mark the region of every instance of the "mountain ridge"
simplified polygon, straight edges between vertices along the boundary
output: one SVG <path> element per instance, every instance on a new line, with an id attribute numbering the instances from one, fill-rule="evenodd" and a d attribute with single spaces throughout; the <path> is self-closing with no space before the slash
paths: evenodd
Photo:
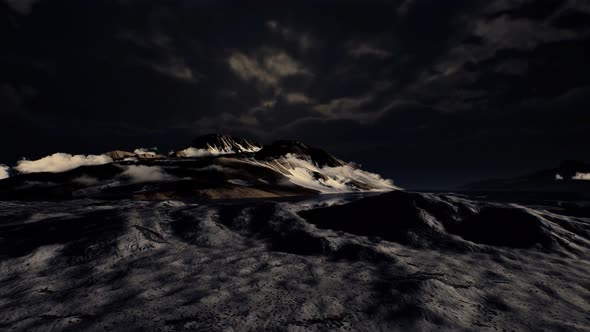
<path id="1" fill-rule="evenodd" d="M 565 160 L 558 167 L 545 169 L 527 173 L 517 177 L 507 178 L 487 179 L 468 183 L 460 187 L 461 190 L 474 191 L 519 191 L 542 192 L 567 192 L 590 193 L 590 176 L 590 164 L 582 161 L 570 160 Z M 584 178 L 588 175 L 588 179 Z"/>
<path id="2" fill-rule="evenodd" d="M 189 148 L 165 156 L 143 149 L 137 149 L 133 152 L 116 150 L 97 156 L 56 154 L 34 161 L 26 161 L 26 168 L 19 164 L 21 174 L 0 182 L 0 199 L 43 199 L 104 198 L 167 199 L 180 197 L 206 199 L 275 197 L 352 192 L 386 191 L 399 189 L 392 182 L 377 175 L 363 170 L 355 164 L 343 162 L 327 152 L 300 142 L 283 140 L 265 146 L 239 137 L 213 134 L 195 138 Z"/>

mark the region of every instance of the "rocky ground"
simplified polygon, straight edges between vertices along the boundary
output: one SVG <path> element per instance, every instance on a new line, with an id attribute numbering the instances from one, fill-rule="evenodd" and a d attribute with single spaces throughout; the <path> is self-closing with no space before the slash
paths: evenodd
<path id="1" fill-rule="evenodd" d="M 154 201 L 77 199 L 57 202 L 3 201 L 0 208 L 0 330 L 44 331 L 53 330 L 198 330 L 202 331 L 231 330 L 367 330 L 552 330 L 590 330 L 590 260 L 590 216 L 582 203 L 514 204 L 452 194 L 432 194 L 397 191 L 360 199 L 354 195 L 325 195 L 302 199 L 266 199 L 209 201 L 181 200 Z"/>

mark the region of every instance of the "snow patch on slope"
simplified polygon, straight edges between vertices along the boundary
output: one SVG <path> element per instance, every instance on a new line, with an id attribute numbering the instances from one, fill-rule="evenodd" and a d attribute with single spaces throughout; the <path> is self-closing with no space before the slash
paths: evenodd
<path id="1" fill-rule="evenodd" d="M 157 166 L 131 165 L 126 167 L 126 170 L 120 175 L 128 177 L 132 180 L 130 181 L 136 183 L 149 182 L 158 182 L 170 180 L 174 179 L 174 177 L 166 173 L 161 167 Z"/>
<path id="2" fill-rule="evenodd" d="M 142 155 L 148 157 L 154 157 L 156 156 L 156 152 L 152 150 L 157 150 L 157 148 L 148 149 L 144 148 L 137 148 L 139 149 L 135 149 L 134 152 L 137 155 Z"/>
<path id="3" fill-rule="evenodd" d="M 256 152 L 261 149 L 257 147 L 245 147 L 240 144 L 240 151 L 236 151 L 233 147 L 229 146 L 220 147 L 208 145 L 207 149 L 199 149 L 192 147 L 187 148 L 178 152 L 177 155 L 180 157 L 195 157 L 214 156 L 227 154 L 231 154 L 241 152 Z"/>
<path id="4" fill-rule="evenodd" d="M 239 179 L 229 179 L 227 182 L 235 185 L 248 187 L 252 185 L 246 181 Z"/>
<path id="5" fill-rule="evenodd" d="M 262 148 L 245 140 L 236 139 L 232 137 L 224 136 L 217 137 L 218 142 L 213 144 L 209 143 L 206 144 L 206 149 L 212 151 L 218 151 L 227 153 L 248 152 L 257 152 Z"/>
<path id="6" fill-rule="evenodd" d="M 244 153 L 242 152 L 251 153 L 258 152 L 261 148 L 261 147 L 244 140 L 240 141 L 229 137 L 216 137 L 217 143 L 207 143 L 203 146 L 197 148 L 192 146 L 180 151 L 175 154 L 179 157 L 196 157 L 213 156 L 237 153 Z"/>
<path id="7" fill-rule="evenodd" d="M 74 155 L 63 153 L 56 153 L 37 160 L 28 160 L 24 159 L 19 161 L 15 169 L 21 173 L 25 174 L 29 173 L 48 172 L 54 173 L 63 172 L 82 166 L 93 165 L 100 165 L 113 162 L 113 159 L 106 155 Z"/>
<path id="8" fill-rule="evenodd" d="M 98 179 L 87 175 L 82 175 L 82 176 L 75 178 L 71 181 L 74 182 L 74 183 L 86 186 L 91 186 L 99 184 L 100 182 Z"/>
<path id="9" fill-rule="evenodd" d="M 340 193 L 366 191 L 388 191 L 400 189 L 394 185 L 392 180 L 382 178 L 380 175 L 365 171 L 350 164 L 334 167 L 326 166 L 320 167 L 308 160 L 293 154 L 288 154 L 275 160 L 262 162 L 250 159 L 247 162 L 270 168 L 286 176 L 290 182 L 299 186 L 318 191 L 321 193 Z"/>
<path id="10" fill-rule="evenodd" d="M 192 147 L 190 147 L 185 149 L 178 152 L 177 155 L 180 157 L 197 157 L 212 156 L 231 153 L 233 152 L 227 152 L 216 149 L 199 149 Z"/>

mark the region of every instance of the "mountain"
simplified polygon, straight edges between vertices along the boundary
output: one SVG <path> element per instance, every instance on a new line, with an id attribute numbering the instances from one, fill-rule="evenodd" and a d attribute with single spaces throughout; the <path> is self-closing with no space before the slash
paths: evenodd
<path id="1" fill-rule="evenodd" d="M 137 159 L 158 159 L 167 158 L 163 155 L 154 153 L 154 152 L 141 151 L 137 150 L 136 152 L 132 152 L 120 150 L 115 150 L 104 153 L 105 155 L 109 156 L 112 160 L 117 161 L 136 158 Z"/>
<path id="2" fill-rule="evenodd" d="M 538 171 L 513 178 L 505 179 L 490 179 L 467 184 L 461 188 L 470 191 L 517 191 L 540 192 L 569 192 L 590 195 L 590 168 L 590 164 L 579 161 L 563 161 L 559 167 L 548 169 Z"/>
<path id="3" fill-rule="evenodd" d="M 229 154 L 236 153 L 253 153 L 258 151 L 263 147 L 258 143 L 249 141 L 249 140 L 239 137 L 219 134 L 208 134 L 195 138 L 190 146 L 182 150 L 173 153 L 172 156 L 179 157 L 195 157 L 209 155 Z"/>
<path id="4" fill-rule="evenodd" d="M 220 151 L 229 152 L 231 151 L 236 153 L 247 152 L 255 152 L 261 149 L 262 146 L 258 143 L 250 141 L 240 137 L 216 134 L 210 134 L 201 136 L 194 139 L 191 146 L 198 149 L 212 149 Z"/>
<path id="5" fill-rule="evenodd" d="M 132 153 L 118 150 L 106 153 L 105 158 L 57 154 L 35 161 L 27 161 L 29 173 L 20 175 L 0 181 L 0 199 L 11 200 L 16 199 L 27 200 L 97 198 L 108 199 L 132 198 L 161 200 L 174 198 L 217 199 L 296 196 L 329 193 L 388 191 L 398 189 L 392 182 L 377 175 L 363 170 L 355 164 L 341 161 L 322 150 L 294 141 L 278 141 L 267 146 L 263 146 L 238 137 L 218 135 L 207 135 L 195 139 L 190 147 L 167 157 L 140 149 Z M 45 172 L 40 172 L 44 166 L 53 166 Z M 62 171 L 56 171 L 54 166 L 59 163 Z M 66 163 L 75 162 L 71 167 Z"/>
<path id="6" fill-rule="evenodd" d="M 288 155 L 305 159 L 319 166 L 323 166 L 336 167 L 345 165 L 346 163 L 337 159 L 325 151 L 311 147 L 301 142 L 290 140 L 281 140 L 273 142 L 271 145 L 264 146 L 261 150 L 256 153 L 255 157 L 259 160 L 266 160 L 268 161 L 275 160 L 280 157 L 284 157 Z"/>

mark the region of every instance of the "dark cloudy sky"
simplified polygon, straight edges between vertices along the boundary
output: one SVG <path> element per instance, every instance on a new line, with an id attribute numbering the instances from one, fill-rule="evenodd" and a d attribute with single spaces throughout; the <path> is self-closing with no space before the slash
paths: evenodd
<path id="1" fill-rule="evenodd" d="M 413 187 L 439 187 L 482 177 L 510 175 L 557 164 L 564 159 L 590 160 L 590 0 L 479 0 L 321 1 L 176 1 L 122 0 L 116 1 L 0 0 L 0 163 L 11 164 L 19 157 L 35 158 L 54 152 L 97 153 L 112 149 L 157 146 L 164 150 L 185 146 L 192 136 L 213 132 L 243 135 L 266 143 L 279 138 L 298 139 L 393 178 L 399 185 Z"/>

